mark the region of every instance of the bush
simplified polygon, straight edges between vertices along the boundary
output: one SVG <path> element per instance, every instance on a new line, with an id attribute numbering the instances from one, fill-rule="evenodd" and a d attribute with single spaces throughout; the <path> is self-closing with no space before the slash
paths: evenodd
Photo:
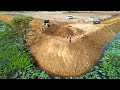
<path id="1" fill-rule="evenodd" d="M 23 17 L 16 17 L 12 19 L 14 20 L 11 20 L 11 24 L 14 31 L 15 30 L 14 36 L 15 35 L 17 37 L 21 37 L 23 40 L 25 44 L 26 42 L 26 35 L 28 31 L 29 33 L 29 23 L 32 19 L 32 17 L 27 17 L 23 16 L 25 17 L 21 16 Z"/>
<path id="2" fill-rule="evenodd" d="M 23 48 L 24 44 L 23 46 L 23 42 L 21 45 L 18 41 L 18 38 L 13 38 L 15 37 L 11 35 L 12 32 L 10 28 L 6 25 L 4 24 L 6 23 L 0 22 L 0 28 L 2 31 L 0 33 L 0 42 L 1 40 L 0 45 L 0 70 L 1 70 L 0 74 L 0 78 L 6 78 L 9 73 L 11 73 L 16 70 L 16 71 L 22 69 L 26 69 L 26 68 L 30 63 L 30 59 L 25 50 L 21 51 L 18 50 L 21 48 Z"/>
<path id="3" fill-rule="evenodd" d="M 1 29 L 0 34 L 0 79 L 7 79 L 5 78 L 10 79 L 46 79 L 50 78 L 45 71 L 40 70 L 36 69 L 37 68 L 33 65 L 34 63 L 34 62 L 31 56 L 30 57 L 24 46 L 24 44 L 21 37 L 14 37 L 13 32 L 14 34 L 13 30 L 10 29 L 4 22 L 0 22 L 0 31 Z"/>

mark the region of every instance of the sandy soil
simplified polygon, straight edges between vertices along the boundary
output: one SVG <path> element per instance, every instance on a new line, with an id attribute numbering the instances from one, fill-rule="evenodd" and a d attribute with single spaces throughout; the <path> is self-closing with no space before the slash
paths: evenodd
<path id="1" fill-rule="evenodd" d="M 31 28 L 31 32 L 27 34 L 29 34 L 33 35 L 28 38 L 28 41 L 27 41 L 30 46 L 31 51 L 37 63 L 41 68 L 45 70 L 49 73 L 53 75 L 64 76 L 79 76 L 88 72 L 89 72 L 92 67 L 97 64 L 97 63 L 102 52 L 102 48 L 106 42 L 107 43 L 119 30 L 120 32 L 120 17 L 105 21 L 100 24 L 95 25 L 89 24 L 81 24 L 76 21 L 75 23 L 74 23 L 70 21 L 70 23 L 61 23 L 61 21 L 67 22 L 66 17 L 69 14 L 61 14 L 61 12 L 54 13 L 42 12 L 34 12 L 36 13 L 31 12 L 27 12 L 23 14 L 25 15 L 29 15 L 39 19 L 34 19 L 30 22 Z M 52 27 L 47 29 L 44 31 L 41 30 L 42 26 L 42 20 L 40 19 L 43 19 L 46 18 L 51 19 Z M 81 14 L 81 16 L 77 13 L 78 14 L 74 14 L 74 16 L 82 17 L 82 14 L 84 18 L 95 15 L 104 15 L 102 14 L 97 13 L 99 14 L 91 13 L 92 14 L 85 13 Z M 72 43 L 69 43 L 68 40 L 67 35 L 69 34 L 73 34 L 69 32 L 73 32 L 74 34 L 72 37 Z M 8 16 L 4 16 L 4 17 L 0 15 L 0 19 L 5 20 L 9 17 Z M 104 16 L 105 15 L 111 15 L 111 13 L 107 14 L 105 12 Z M 58 21 L 54 21 L 54 20 L 56 17 Z M 9 20 L 6 21 L 9 22 Z"/>

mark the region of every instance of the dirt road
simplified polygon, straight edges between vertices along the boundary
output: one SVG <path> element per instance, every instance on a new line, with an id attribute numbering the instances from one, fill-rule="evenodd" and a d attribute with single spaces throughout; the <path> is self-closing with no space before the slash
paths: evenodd
<path id="1" fill-rule="evenodd" d="M 112 16 L 110 15 L 115 15 L 120 13 L 120 12 L 101 12 L 103 11 L 99 12 L 95 11 L 97 12 L 87 12 L 73 13 L 69 13 L 66 11 L 57 11 L 53 12 L 41 11 L 36 11 L 38 12 L 32 11 L 24 11 L 22 12 L 8 12 L 11 14 L 18 14 L 30 16 L 35 17 L 33 18 L 43 19 L 56 20 L 62 22 L 76 23 L 80 22 L 78 23 L 83 23 L 84 21 L 87 22 L 89 18 L 89 17 L 98 16 L 101 18 L 103 18 L 103 19 Z M 66 17 L 70 15 L 72 15 L 74 19 L 68 20 Z"/>

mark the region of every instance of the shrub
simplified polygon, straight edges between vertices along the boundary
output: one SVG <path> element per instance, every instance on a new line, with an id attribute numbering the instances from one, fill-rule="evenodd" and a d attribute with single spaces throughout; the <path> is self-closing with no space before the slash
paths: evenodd
<path id="1" fill-rule="evenodd" d="M 31 56 L 29 56 L 28 52 L 27 52 L 25 47 L 24 46 L 23 39 L 21 37 L 17 37 L 13 36 L 14 31 L 10 29 L 4 22 L 0 22 L 0 31 L 1 29 L 0 34 L 0 79 L 7 79 L 5 78 L 10 79 L 50 79 L 50 78 L 45 71 L 44 71 L 37 69 L 36 68 L 33 64 L 34 64 L 34 62 Z"/>
<path id="2" fill-rule="evenodd" d="M 32 19 L 32 17 L 27 17 L 23 16 L 25 17 L 16 17 L 12 19 L 14 20 L 11 20 L 11 24 L 14 31 L 15 29 L 14 35 L 17 37 L 21 37 L 23 40 L 25 44 L 26 42 L 26 35 L 28 31 L 29 33 L 29 23 Z"/>

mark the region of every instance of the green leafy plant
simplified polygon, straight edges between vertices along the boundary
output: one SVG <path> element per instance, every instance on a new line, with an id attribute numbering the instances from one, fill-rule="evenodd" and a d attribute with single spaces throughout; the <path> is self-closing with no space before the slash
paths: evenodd
<path id="1" fill-rule="evenodd" d="M 13 29 L 15 30 L 14 35 L 18 36 L 16 37 L 21 37 L 23 40 L 25 44 L 26 42 L 26 35 L 28 31 L 29 33 L 29 26 L 30 28 L 29 23 L 32 19 L 32 17 L 27 17 L 23 16 L 25 17 L 21 16 L 23 17 L 16 17 L 12 19 L 14 20 L 11 20 L 11 24 Z"/>
<path id="2" fill-rule="evenodd" d="M 3 22 L 0 22 L 0 31 L 1 29 L 0 34 L 0 79 L 50 79 L 50 78 L 46 72 L 42 70 L 38 69 L 33 65 L 34 63 L 33 59 L 26 50 L 22 37 L 19 37 L 13 36 L 14 31 L 7 26 L 8 25 Z"/>

